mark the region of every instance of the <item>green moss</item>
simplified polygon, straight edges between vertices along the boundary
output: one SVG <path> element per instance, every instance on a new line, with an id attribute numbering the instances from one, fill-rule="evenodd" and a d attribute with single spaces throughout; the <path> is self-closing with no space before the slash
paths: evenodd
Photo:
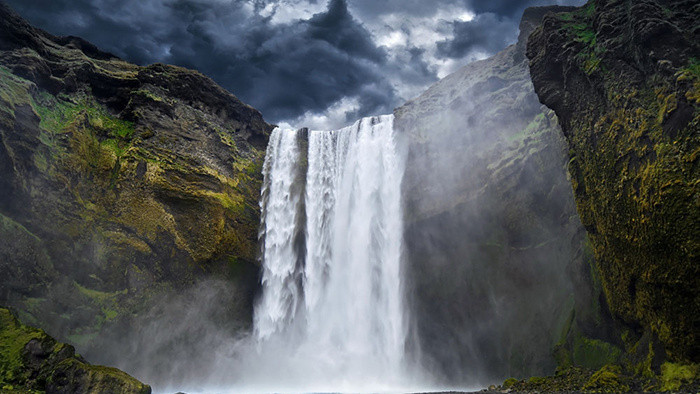
<path id="1" fill-rule="evenodd" d="M 103 141 L 101 145 L 114 153 L 117 158 L 122 158 L 127 150 L 130 146 L 129 144 L 120 139 L 109 138 Z"/>
<path id="2" fill-rule="evenodd" d="M 587 18 L 591 18 L 594 16 L 596 9 L 596 4 L 597 0 L 589 0 L 587 4 L 583 7 L 583 13 Z"/>
<path id="3" fill-rule="evenodd" d="M 573 364 L 572 357 L 567 345 L 568 339 L 570 337 L 575 320 L 575 310 L 572 305 L 570 309 L 571 311 L 568 317 L 559 331 L 561 333 L 558 342 L 553 347 L 553 352 L 558 368 L 570 368 Z"/>
<path id="4" fill-rule="evenodd" d="M 528 383 L 532 385 L 541 385 L 545 383 L 546 383 L 547 379 L 544 377 L 531 377 L 528 379 Z"/>
<path id="5" fill-rule="evenodd" d="M 507 378 L 502 385 L 503 390 L 504 389 L 508 389 L 515 385 L 517 382 L 518 384 L 518 379 L 512 378 Z"/>
<path id="6" fill-rule="evenodd" d="M 572 357 L 574 365 L 581 366 L 586 368 L 595 369 L 599 368 L 607 364 L 620 362 L 622 354 L 622 350 L 611 344 L 600 340 L 587 338 L 579 333 L 574 336 Z"/>
<path id="7" fill-rule="evenodd" d="M 689 78 L 696 79 L 700 79 L 700 59 L 692 57 L 687 66 L 681 69 L 679 73 L 684 74 Z"/>
<path id="8" fill-rule="evenodd" d="M 142 90 L 138 90 L 131 93 L 133 95 L 139 95 L 147 98 L 155 102 L 163 102 L 164 100 L 163 98 L 158 96 L 154 93 L 148 90 L 140 89 Z"/>
<path id="9" fill-rule="evenodd" d="M 545 117 L 543 113 L 540 113 L 521 131 L 515 134 L 508 136 L 506 140 L 510 141 L 523 140 L 525 137 L 532 136 L 548 131 L 548 127 L 545 123 Z"/>
<path id="10" fill-rule="evenodd" d="M 632 361 L 630 369 L 634 372 L 635 375 L 644 377 L 649 379 L 654 377 L 655 373 L 653 367 L 653 362 L 655 355 L 653 344 L 648 335 L 643 337 L 632 347 L 629 353 L 634 356 L 636 354 L 641 354 L 642 358 L 637 358 L 638 362 Z M 644 347 L 644 349 L 639 349 L 640 347 Z"/>
<path id="11" fill-rule="evenodd" d="M 691 58 L 687 67 L 680 70 L 677 74 L 677 82 L 681 82 L 690 81 L 692 84 L 692 88 L 687 91 L 685 95 L 688 100 L 692 103 L 700 104 L 700 61 L 696 58 Z"/>
<path id="12" fill-rule="evenodd" d="M 122 310 L 119 301 L 128 293 L 128 289 L 112 292 L 105 292 L 86 288 L 74 282 L 74 286 L 81 295 L 85 297 L 84 308 L 92 308 L 97 312 L 92 321 L 92 325 L 86 325 L 75 330 L 68 336 L 73 342 L 81 345 L 87 343 L 93 339 L 97 332 L 99 332 L 104 324 L 117 318 Z"/>
<path id="13" fill-rule="evenodd" d="M 660 378 L 662 383 L 661 391 L 678 391 L 685 385 L 693 383 L 698 380 L 698 373 L 700 370 L 700 364 L 680 364 L 667 362 L 661 365 L 661 374 Z"/>
<path id="14" fill-rule="evenodd" d="M 33 107 L 41 119 L 40 124 L 41 128 L 54 134 L 58 134 L 68 131 L 67 126 L 74 122 L 81 114 L 85 115 L 85 119 L 92 128 L 104 132 L 109 137 L 126 139 L 132 136 L 134 132 L 133 123 L 119 119 L 108 112 L 105 107 L 97 103 L 89 96 L 81 95 L 74 98 L 62 97 L 55 97 L 44 91 L 39 91 L 32 99 Z"/>
<path id="15" fill-rule="evenodd" d="M 89 298 L 97 302 L 101 303 L 110 300 L 112 300 L 116 297 L 127 293 L 126 289 L 120 291 L 112 292 L 104 292 L 87 288 L 79 284 L 74 282 L 74 286 L 77 288 L 80 293 Z"/>
<path id="16" fill-rule="evenodd" d="M 31 232 L 25 227 L 21 224 L 10 218 L 0 213 L 0 233 L 17 233 L 17 232 L 25 234 L 37 241 L 42 241 L 39 237 Z"/>
<path id="17" fill-rule="evenodd" d="M 578 208 L 582 223 L 588 228 L 596 259 L 596 272 L 600 273 L 600 284 L 613 314 L 629 321 L 639 322 L 656 333 L 671 358 L 679 360 L 698 343 L 691 317 L 697 309 L 697 297 L 687 295 L 686 289 L 693 288 L 698 269 L 692 263 L 700 253 L 700 212 L 697 208 L 698 183 L 697 178 L 697 161 L 700 154 L 696 132 L 700 121 L 697 109 L 688 123 L 672 133 L 663 130 L 683 91 L 662 81 L 651 79 L 640 89 L 630 89 L 620 82 L 610 79 L 605 112 L 596 118 L 583 115 L 573 119 L 570 143 L 576 158 L 570 168 Z"/>
<path id="18" fill-rule="evenodd" d="M 95 365 L 87 364 L 76 358 L 68 358 L 63 360 L 55 366 L 56 373 L 55 373 L 47 379 L 46 385 L 51 391 L 60 392 L 81 392 L 130 393 L 146 394 L 151 392 L 150 387 L 141 383 L 129 375 L 115 368 Z"/>
<path id="19" fill-rule="evenodd" d="M 576 11 L 569 13 L 564 13 L 558 16 L 560 20 L 564 21 L 562 27 L 570 36 L 572 41 L 582 44 L 582 48 L 578 50 L 576 57 L 580 67 L 587 75 L 591 75 L 601 67 L 602 59 L 605 49 L 601 46 L 597 45 L 597 33 L 593 27 L 592 20 L 596 8 L 595 1 L 590 1 L 587 5 Z"/>
<path id="20" fill-rule="evenodd" d="M 44 335 L 41 331 L 29 329 L 21 325 L 9 310 L 0 308 L 0 386 L 16 384 L 22 384 L 27 378 L 26 373 L 23 366 L 22 351 L 25 345 L 32 339 L 40 339 Z"/>
<path id="21" fill-rule="evenodd" d="M 26 146 L 33 156 L 17 158 L 19 165 L 9 170 L 21 183 L 16 194 L 27 191 L 26 206 L 33 208 L 26 220 L 44 239 L 30 235 L 56 258 L 56 270 L 35 270 L 48 276 L 36 289 L 27 286 L 12 290 L 20 316 L 49 327 L 58 327 L 59 333 L 81 343 L 91 342 L 108 323 L 118 324 L 124 313 L 133 313 L 135 298 L 161 283 L 191 283 L 192 275 L 208 264 L 206 270 L 220 276 L 226 269 L 225 256 L 234 256 L 244 262 L 254 261 L 257 250 L 258 199 L 264 150 L 249 144 L 235 128 L 246 127 L 267 128 L 258 118 L 227 123 L 214 114 L 220 106 L 209 108 L 206 101 L 194 104 L 175 99 L 167 89 L 149 87 L 132 93 L 135 117 L 140 113 L 138 131 L 131 122 L 123 120 L 91 92 L 90 85 L 101 80 L 78 81 L 78 89 L 65 94 L 54 95 L 0 67 L 0 137 L 9 135 Z M 208 130 L 224 130 L 227 147 L 215 141 L 207 141 L 206 155 L 212 156 L 220 173 L 214 180 L 205 165 L 201 150 L 186 144 L 174 151 L 171 145 L 189 131 L 194 139 L 209 138 Z M 18 138 L 14 111 L 22 105 L 30 106 L 39 118 L 28 124 L 31 132 Z M 176 130 L 162 130 L 156 111 L 164 108 L 164 103 L 177 105 L 178 110 L 170 120 Z M 109 77 L 134 78 L 139 68 L 130 65 L 131 74 L 115 75 L 122 67 L 116 67 Z M 58 67 L 69 71 L 85 58 L 79 57 Z M 128 235 L 116 240 L 104 235 L 108 230 Z M 72 283 L 66 274 L 78 272 L 81 285 Z M 17 264 L 22 275 L 33 274 L 32 267 Z M 27 293 L 41 298 L 22 303 Z M 124 95 L 132 84 L 126 84 L 118 89 Z M 13 223 L 12 234 L 23 233 Z M 11 223 L 0 216 L 0 225 Z M 170 246 L 151 250 L 150 245 Z M 166 140 L 167 144 L 158 144 L 158 138 Z M 152 140 L 147 141 L 149 125 Z M 200 125 L 192 129 L 192 121 Z M 121 290 L 128 283 L 132 288 Z M 120 83 L 111 78 L 108 83 Z"/>
<path id="22" fill-rule="evenodd" d="M 115 310 L 107 308 L 102 308 L 102 311 L 105 317 L 105 320 L 108 321 L 112 320 L 118 316 L 118 312 Z"/>
<path id="23" fill-rule="evenodd" d="M 555 14 L 556 16 L 557 17 L 563 21 L 573 21 L 574 17 L 574 14 L 571 12 L 568 12 L 564 13 L 559 13 Z"/>
<path id="24" fill-rule="evenodd" d="M 30 104 L 30 90 L 34 87 L 32 83 L 11 73 L 7 68 L 0 66 L 0 100 L 8 105 L 1 107 L 14 117 L 14 110 L 17 106 Z"/>
<path id="25" fill-rule="evenodd" d="M 594 392 L 627 392 L 631 390 L 626 383 L 626 379 L 621 376 L 622 372 L 621 367 L 614 365 L 606 365 L 598 371 L 587 381 L 583 387 L 583 390 Z"/>

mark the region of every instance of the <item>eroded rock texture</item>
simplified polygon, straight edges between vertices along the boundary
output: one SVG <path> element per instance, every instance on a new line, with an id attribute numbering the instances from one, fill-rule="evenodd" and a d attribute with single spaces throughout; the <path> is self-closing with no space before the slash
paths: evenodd
<path id="1" fill-rule="evenodd" d="M 641 355 L 640 372 L 652 370 L 664 358 L 684 362 L 697 362 L 700 355 L 700 264 L 700 162 L 700 23 L 700 4 L 696 1 L 664 1 L 594 0 L 575 12 L 548 16 L 530 38 L 527 50 L 533 82 L 540 100 L 556 112 L 569 147 L 570 171 L 578 212 L 591 240 L 606 301 L 620 325 L 618 341 L 629 353 Z"/>
<path id="2" fill-rule="evenodd" d="M 262 162 L 270 127 L 258 112 L 196 71 L 159 64 L 142 67 L 121 60 L 76 37 L 56 37 L 30 26 L 5 5 L 0 3 L 0 240 L 0 304 L 13 305 L 24 321 L 46 329 L 103 362 L 149 351 L 141 345 L 155 343 L 152 337 L 134 345 L 128 340 L 143 336 L 149 321 L 158 318 L 154 305 L 163 305 L 175 294 L 187 294 L 191 309 L 206 312 L 234 330 L 251 322 L 253 292 L 257 284 L 257 235 Z M 144 366 L 137 365 L 141 357 L 129 361 L 133 368 L 152 366 L 173 356 L 166 352 L 178 348 L 165 343 Z M 208 286 L 204 307 L 193 300 L 203 291 L 189 290 L 193 285 L 216 279 L 226 279 L 228 284 Z M 192 322 L 189 333 L 181 333 L 180 345 L 193 342 L 205 333 Z M 193 316 L 184 306 L 179 319 L 196 322 L 212 316 Z"/>
<path id="3" fill-rule="evenodd" d="M 122 393 L 147 394 L 151 392 L 151 388 L 118 369 L 88 364 L 81 356 L 76 354 L 72 346 L 58 342 L 41 330 L 22 325 L 8 309 L 0 308 L 0 376 L 0 389 L 4 392 L 22 392 L 28 390 L 51 393 Z"/>

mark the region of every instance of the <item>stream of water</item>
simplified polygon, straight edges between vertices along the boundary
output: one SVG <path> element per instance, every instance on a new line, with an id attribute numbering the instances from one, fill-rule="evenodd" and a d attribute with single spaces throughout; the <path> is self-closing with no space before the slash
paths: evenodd
<path id="1" fill-rule="evenodd" d="M 267 367 L 276 369 L 267 382 L 277 391 L 390 391 L 408 382 L 406 352 L 407 320 L 402 283 L 403 217 L 401 210 L 401 183 L 404 167 L 393 130 L 393 115 L 365 118 L 346 128 L 330 131 L 285 130 L 277 128 L 272 133 L 263 170 L 264 180 L 261 202 L 262 216 L 261 230 L 263 265 L 262 294 L 254 313 L 254 334 L 259 352 L 276 352 L 278 357 Z"/>

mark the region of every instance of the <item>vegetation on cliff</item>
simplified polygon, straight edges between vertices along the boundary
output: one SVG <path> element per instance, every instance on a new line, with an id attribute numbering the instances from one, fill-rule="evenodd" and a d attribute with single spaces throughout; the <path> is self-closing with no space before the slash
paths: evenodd
<path id="1" fill-rule="evenodd" d="M 641 376 L 629 371 L 625 371 L 619 365 L 607 364 L 597 370 L 575 367 L 559 368 L 554 376 L 542 377 L 532 377 L 524 380 L 508 379 L 492 391 L 499 392 L 612 392 L 616 393 L 623 392 L 697 392 L 700 387 L 698 380 L 698 373 L 700 369 L 699 364 L 683 365 L 667 362 L 661 365 L 661 373 L 657 376 Z"/>
<path id="2" fill-rule="evenodd" d="M 257 285 L 257 241 L 259 217 L 258 202 L 265 145 L 272 127 L 253 109 L 196 71 L 158 64 L 145 67 L 129 64 L 76 37 L 56 37 L 32 27 L 0 2 L 0 214 L 0 239 L 13 241 L 0 243 L 0 304 L 12 306 L 23 321 L 46 329 L 61 339 L 69 340 L 99 360 L 115 360 L 110 351 L 123 352 L 126 347 L 104 345 L 122 343 L 125 333 L 132 337 L 155 303 L 172 293 L 179 293 L 206 278 L 230 279 L 233 303 L 221 307 L 220 315 L 243 327 L 251 321 L 253 293 Z"/>
<path id="3" fill-rule="evenodd" d="M 72 346 L 56 341 L 41 330 L 22 325 L 9 310 L 0 307 L 0 392 L 37 392 L 62 393 L 66 392 L 95 393 L 129 393 L 148 394 L 152 389 L 118 369 L 88 364 L 81 356 L 76 354 Z"/>
<path id="4" fill-rule="evenodd" d="M 595 272 L 604 295 L 602 303 L 612 316 L 607 333 L 596 332 L 582 322 L 579 332 L 624 351 L 616 361 L 628 375 L 664 382 L 643 389 L 672 390 L 675 371 L 682 370 L 693 378 L 700 355 L 699 329 L 700 325 L 700 268 L 697 263 L 700 252 L 700 134 L 698 57 L 700 53 L 698 17 L 700 5 L 691 1 L 664 2 L 654 1 L 593 0 L 575 12 L 548 16 L 530 38 L 527 51 L 533 83 L 541 101 L 556 112 L 569 146 L 569 169 L 578 211 L 591 243 L 595 258 Z M 562 359 L 570 359 L 575 349 L 571 346 L 562 346 Z M 569 345 L 575 342 L 573 331 L 568 340 Z"/>

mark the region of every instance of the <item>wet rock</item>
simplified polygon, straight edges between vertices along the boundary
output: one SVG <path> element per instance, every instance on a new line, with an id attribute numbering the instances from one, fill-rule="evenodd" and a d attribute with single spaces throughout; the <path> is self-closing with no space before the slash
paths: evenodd
<path id="1" fill-rule="evenodd" d="M 126 62 L 77 37 L 56 37 L 29 25 L 4 4 L 0 3 L 0 212 L 0 233 L 4 242 L 0 243 L 0 273 L 8 279 L 0 282 L 0 302 L 18 309 L 25 321 L 48 329 L 61 339 L 73 338 L 81 350 L 104 360 L 114 360 L 105 342 L 121 343 L 130 328 L 137 328 L 155 300 L 182 292 L 204 279 L 228 279 L 236 306 L 222 306 L 221 315 L 241 326 L 250 325 L 257 272 L 258 202 L 265 145 L 272 128 L 259 113 L 197 71 L 159 64 L 142 67 Z M 74 374 L 73 366 L 66 366 L 66 375 Z"/>
<path id="2" fill-rule="evenodd" d="M 49 393 L 121 393 L 150 394 L 151 388 L 118 369 L 88 364 L 82 357 L 76 355 L 73 347 L 56 341 L 41 330 L 22 325 L 8 309 L 0 308 L 0 375 L 0 390 L 37 390 Z"/>
<path id="3" fill-rule="evenodd" d="M 699 4 L 693 1 L 623 1 L 597 0 L 571 13 L 546 16 L 541 26 L 530 37 L 527 49 L 533 83 L 541 102 L 555 111 L 567 141 L 571 161 L 569 166 L 578 212 L 590 238 L 605 299 L 614 318 L 618 346 L 643 352 L 649 360 L 656 360 L 661 352 L 662 359 L 642 368 L 649 374 L 659 373 L 658 366 L 664 357 L 677 361 L 696 362 L 700 356 L 699 326 L 700 322 L 700 266 L 696 263 L 700 250 L 700 213 L 697 204 L 699 169 L 696 154 L 700 148 L 700 116 L 699 105 L 700 77 L 698 59 L 700 53 Z M 663 351 L 655 351 L 652 345 L 642 349 L 634 344 L 655 342 L 659 340 Z"/>

